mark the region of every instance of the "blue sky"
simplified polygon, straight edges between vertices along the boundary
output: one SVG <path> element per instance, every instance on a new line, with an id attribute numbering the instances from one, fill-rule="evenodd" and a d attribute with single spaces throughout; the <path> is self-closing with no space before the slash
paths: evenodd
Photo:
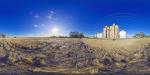
<path id="1" fill-rule="evenodd" d="M 74 31 L 82 32 L 87 35 L 93 35 L 97 32 L 102 32 L 103 27 L 106 25 L 112 25 L 113 23 L 118 24 L 121 30 L 126 30 L 129 35 L 133 35 L 136 33 L 141 32 L 145 32 L 146 34 L 150 34 L 150 5 L 150 1 L 148 0 L 1 0 L 0 3 L 0 32 L 6 34 L 10 36 L 48 36 L 51 34 L 51 30 L 54 28 L 58 28 L 61 35 L 68 35 L 69 32 Z"/>

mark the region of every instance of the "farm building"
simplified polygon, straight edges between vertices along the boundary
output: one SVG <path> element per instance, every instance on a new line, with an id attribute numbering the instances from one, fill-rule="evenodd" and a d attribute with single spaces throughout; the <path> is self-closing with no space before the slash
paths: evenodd
<path id="1" fill-rule="evenodd" d="M 120 34 L 120 38 L 127 38 L 127 32 L 123 30 L 121 32 L 120 30 L 119 36 Z"/>
<path id="2" fill-rule="evenodd" d="M 96 33 L 95 37 L 98 38 L 103 38 L 103 34 L 101 33 Z"/>

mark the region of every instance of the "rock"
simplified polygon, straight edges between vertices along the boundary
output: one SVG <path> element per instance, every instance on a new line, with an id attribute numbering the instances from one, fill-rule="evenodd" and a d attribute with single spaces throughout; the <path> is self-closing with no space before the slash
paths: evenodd
<path id="1" fill-rule="evenodd" d="M 3 67 L 7 65 L 4 63 L 0 63 L 0 67 Z"/>
<path id="2" fill-rule="evenodd" d="M 106 65 L 110 65 L 114 63 L 113 59 L 110 57 L 107 57 L 103 58 L 103 64 Z"/>

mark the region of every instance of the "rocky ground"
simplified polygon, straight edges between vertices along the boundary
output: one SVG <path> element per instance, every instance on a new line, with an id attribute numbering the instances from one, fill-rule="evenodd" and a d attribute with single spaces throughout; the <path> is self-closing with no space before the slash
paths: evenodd
<path id="1" fill-rule="evenodd" d="M 30 74 L 34 75 L 53 74 L 96 74 L 108 75 L 110 74 L 125 75 L 137 75 L 150 74 L 150 45 L 150 41 L 142 42 L 145 40 L 139 39 L 134 43 L 135 45 L 131 47 L 132 48 L 131 50 L 127 50 L 127 48 L 120 48 L 122 47 L 116 48 L 112 47 L 112 50 L 107 50 L 110 48 L 107 48 L 95 46 L 88 44 L 89 42 L 84 41 L 87 40 L 91 40 L 89 39 L 79 39 L 61 38 L 35 39 L 31 38 L 33 39 L 0 39 L 0 74 L 7 75 L 23 75 Z M 144 42 L 139 45 L 137 46 L 136 47 L 136 43 Z M 118 40 L 113 40 L 116 41 Z"/>

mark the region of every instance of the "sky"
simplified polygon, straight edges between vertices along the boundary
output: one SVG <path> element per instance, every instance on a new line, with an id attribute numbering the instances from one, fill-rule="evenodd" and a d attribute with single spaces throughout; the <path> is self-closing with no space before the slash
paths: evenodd
<path id="1" fill-rule="evenodd" d="M 64 35 L 67 36 L 69 32 L 81 32 L 88 36 L 89 36 L 93 35 L 98 32 L 102 32 L 103 27 L 106 25 L 111 25 L 114 23 L 120 26 L 120 30 L 124 30 L 127 31 L 128 35 L 131 36 L 139 32 L 143 32 L 147 34 L 148 35 L 150 35 L 150 1 L 148 0 L 0 0 L 0 33 L 3 33 L 9 36 L 50 36 L 52 33 L 53 28 L 58 30 L 60 35 Z"/>

